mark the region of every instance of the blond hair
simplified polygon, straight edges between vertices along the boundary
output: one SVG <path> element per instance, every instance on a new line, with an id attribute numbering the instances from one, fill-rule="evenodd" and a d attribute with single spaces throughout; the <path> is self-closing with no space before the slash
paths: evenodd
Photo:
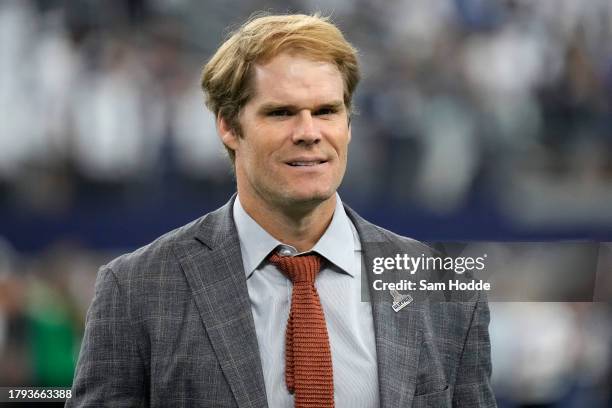
<path id="1" fill-rule="evenodd" d="M 201 85 L 206 97 L 206 105 L 215 115 L 224 118 L 236 133 L 241 137 L 241 131 L 238 121 L 239 112 L 253 96 L 252 72 L 254 64 L 267 62 L 282 52 L 289 50 L 319 61 L 334 63 L 341 73 L 344 84 L 344 103 L 350 115 L 352 105 L 352 96 L 360 78 L 356 49 L 348 43 L 339 29 L 326 17 L 318 15 L 272 15 L 256 16 L 250 19 L 239 28 L 222 44 L 202 70 Z M 230 159 L 234 162 L 234 152 L 226 146 Z"/>

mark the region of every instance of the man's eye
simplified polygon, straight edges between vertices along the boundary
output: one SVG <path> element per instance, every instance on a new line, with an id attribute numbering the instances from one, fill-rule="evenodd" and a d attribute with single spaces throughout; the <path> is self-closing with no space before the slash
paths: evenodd
<path id="1" fill-rule="evenodd" d="M 337 112 L 337 110 L 332 108 L 323 108 L 316 111 L 316 115 L 328 115 L 333 114 Z"/>
<path id="2" fill-rule="evenodd" d="M 278 109 L 276 110 L 270 111 L 268 114 L 268 116 L 272 116 L 277 117 L 287 116 L 291 115 L 291 112 L 289 110 L 285 109 Z"/>

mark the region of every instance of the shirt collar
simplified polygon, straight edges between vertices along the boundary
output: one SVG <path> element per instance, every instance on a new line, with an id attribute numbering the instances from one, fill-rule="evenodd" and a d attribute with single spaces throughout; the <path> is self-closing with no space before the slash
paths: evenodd
<path id="1" fill-rule="evenodd" d="M 336 207 L 330 224 L 319 240 L 309 252 L 316 252 L 324 257 L 351 276 L 356 275 L 353 269 L 354 259 L 354 251 L 360 249 L 355 247 L 354 231 L 337 192 L 336 194 Z M 247 279 L 248 279 L 270 252 L 280 245 L 290 248 L 297 253 L 295 249 L 277 240 L 264 229 L 245 211 L 240 202 L 239 195 L 234 202 L 233 211 L 234 220 L 237 230 L 240 242 L 243 263 Z"/>

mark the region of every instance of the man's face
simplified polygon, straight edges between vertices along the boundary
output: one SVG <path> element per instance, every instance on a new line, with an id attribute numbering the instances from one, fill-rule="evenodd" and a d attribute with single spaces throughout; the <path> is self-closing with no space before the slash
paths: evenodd
<path id="1" fill-rule="evenodd" d="M 312 60 L 295 54 L 282 53 L 265 63 L 255 65 L 253 74 L 254 96 L 243 108 L 239 117 L 242 133 L 240 138 L 221 120 L 220 131 L 223 142 L 235 151 L 236 174 L 239 192 L 244 199 L 256 200 L 265 205 L 281 206 L 318 204 L 333 197 L 340 184 L 346 168 L 348 146 L 350 135 L 347 112 L 343 102 L 343 82 L 341 74 L 334 64 Z"/>

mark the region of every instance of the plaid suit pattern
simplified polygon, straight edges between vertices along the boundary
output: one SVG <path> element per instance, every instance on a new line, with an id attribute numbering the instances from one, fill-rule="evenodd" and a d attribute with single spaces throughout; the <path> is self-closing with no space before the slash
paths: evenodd
<path id="1" fill-rule="evenodd" d="M 143 248 L 115 259 L 101 268 L 97 278 L 95 296 L 87 315 L 87 322 L 73 386 L 73 398 L 67 401 L 66 407 L 268 407 L 258 347 L 237 234 L 232 216 L 234 196 L 225 206 L 159 238 Z M 371 293 L 377 352 L 381 407 L 496 407 L 489 380 L 491 369 L 488 330 L 489 314 L 486 297 L 471 302 L 456 297 L 447 302 L 414 302 L 396 314 L 390 306 L 390 300 L 377 293 Z M 396 235 L 364 220 L 346 206 L 347 213 L 357 228 L 363 248 L 365 272 L 375 256 L 393 256 L 390 250 L 418 255 L 432 249 L 416 241 Z"/>

